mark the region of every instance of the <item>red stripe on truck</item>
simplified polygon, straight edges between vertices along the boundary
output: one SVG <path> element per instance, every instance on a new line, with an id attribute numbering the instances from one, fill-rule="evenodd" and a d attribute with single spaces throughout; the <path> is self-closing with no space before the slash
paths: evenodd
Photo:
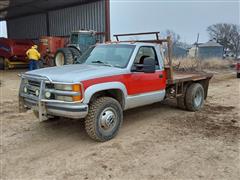
<path id="1" fill-rule="evenodd" d="M 134 95 L 138 94 L 151 92 L 153 91 L 164 90 L 166 87 L 166 72 L 164 71 L 157 71 L 154 73 L 147 73 L 139 72 L 127 74 L 110 76 L 98 78 L 96 78 L 88 80 L 82 82 L 85 90 L 91 86 L 97 84 L 111 82 L 120 82 L 124 84 L 127 90 L 128 95 Z"/>

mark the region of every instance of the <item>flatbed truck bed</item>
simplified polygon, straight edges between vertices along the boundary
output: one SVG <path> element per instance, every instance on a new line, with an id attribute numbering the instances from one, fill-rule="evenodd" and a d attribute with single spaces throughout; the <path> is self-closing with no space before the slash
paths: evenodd
<path id="1" fill-rule="evenodd" d="M 198 81 L 202 80 L 211 79 L 213 75 L 214 74 L 209 73 L 199 72 L 175 72 L 174 70 L 173 74 L 173 78 L 172 79 L 168 79 L 167 81 L 167 85 L 172 85 L 176 84 L 181 83 L 192 81 Z"/>

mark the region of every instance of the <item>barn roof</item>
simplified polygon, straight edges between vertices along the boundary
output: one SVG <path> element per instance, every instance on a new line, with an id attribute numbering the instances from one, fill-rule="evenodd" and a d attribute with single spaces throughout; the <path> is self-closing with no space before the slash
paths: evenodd
<path id="1" fill-rule="evenodd" d="M 221 47 L 223 46 L 218 43 L 213 41 L 209 41 L 205 43 L 199 45 L 199 47 Z"/>
<path id="2" fill-rule="evenodd" d="M 51 10 L 62 9 L 68 7 L 84 4 L 90 3 L 98 0 L 1 0 L 0 3 L 0 20 L 4 20 L 16 18 L 22 16 L 32 15 L 33 14 L 44 13 Z"/>

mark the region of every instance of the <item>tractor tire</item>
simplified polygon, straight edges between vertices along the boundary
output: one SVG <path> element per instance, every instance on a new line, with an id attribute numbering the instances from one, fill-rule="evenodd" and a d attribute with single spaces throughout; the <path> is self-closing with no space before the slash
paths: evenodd
<path id="1" fill-rule="evenodd" d="M 73 64 L 74 61 L 72 53 L 70 49 L 68 48 L 60 48 L 62 49 L 58 49 L 54 57 L 54 62 L 56 66 L 61 66 L 71 64 Z"/>
<path id="2" fill-rule="evenodd" d="M 123 112 L 120 103 L 116 100 L 110 97 L 100 97 L 90 104 L 89 111 L 87 116 L 85 120 L 85 128 L 88 135 L 94 140 L 102 142 L 107 141 L 115 137 L 117 134 L 122 124 L 123 118 Z"/>
<path id="3" fill-rule="evenodd" d="M 0 70 L 4 70 L 5 69 L 5 65 L 4 58 L 2 57 L 0 57 Z"/>
<path id="4" fill-rule="evenodd" d="M 187 88 L 185 101 L 186 105 L 186 109 L 190 111 L 196 111 L 200 110 L 203 106 L 204 102 L 204 89 L 202 85 L 198 83 L 194 83 L 192 84 Z"/>
<path id="5" fill-rule="evenodd" d="M 240 78 L 240 73 L 237 73 L 237 78 Z"/>
<path id="6" fill-rule="evenodd" d="M 77 49 L 72 47 L 69 47 L 69 48 L 72 53 L 73 58 L 74 62 L 74 63 L 78 61 L 78 60 L 81 56 L 81 52 Z"/>

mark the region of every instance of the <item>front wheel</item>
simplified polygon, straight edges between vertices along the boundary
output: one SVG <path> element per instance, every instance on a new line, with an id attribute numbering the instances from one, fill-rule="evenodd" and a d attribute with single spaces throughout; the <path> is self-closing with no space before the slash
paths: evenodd
<path id="1" fill-rule="evenodd" d="M 190 85 L 187 89 L 186 93 L 186 97 L 185 101 L 187 110 L 192 111 L 197 111 L 201 109 L 204 103 L 204 89 L 202 85 L 198 83 L 194 83 Z"/>
<path id="2" fill-rule="evenodd" d="M 237 73 L 237 78 L 240 78 L 240 73 Z"/>
<path id="3" fill-rule="evenodd" d="M 123 114 L 121 106 L 118 101 L 110 97 L 101 97 L 91 103 L 89 108 L 89 112 L 85 120 L 85 128 L 88 135 L 93 139 L 97 141 L 107 141 L 115 137 L 117 134 L 121 126 L 123 119 Z"/>

